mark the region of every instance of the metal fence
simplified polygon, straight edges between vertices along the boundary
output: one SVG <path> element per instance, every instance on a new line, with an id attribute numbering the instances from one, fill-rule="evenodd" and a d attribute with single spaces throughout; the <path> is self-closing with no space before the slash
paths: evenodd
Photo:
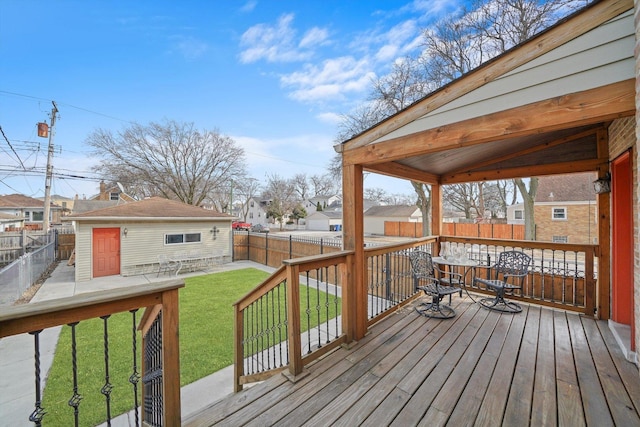
<path id="1" fill-rule="evenodd" d="M 17 300 L 30 286 L 34 284 L 55 260 L 55 240 L 48 244 L 34 251 L 24 255 L 0 271 L 0 304 L 10 304 Z"/>

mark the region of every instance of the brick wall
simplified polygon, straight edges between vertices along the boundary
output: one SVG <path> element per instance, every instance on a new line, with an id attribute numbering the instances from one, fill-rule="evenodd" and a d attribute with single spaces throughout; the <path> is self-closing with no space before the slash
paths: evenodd
<path id="1" fill-rule="evenodd" d="M 567 243 L 578 244 L 593 244 L 597 243 L 598 230 L 596 222 L 597 216 L 596 214 L 597 208 L 596 202 L 594 201 L 590 204 L 547 204 L 535 206 L 536 241 L 553 241 L 553 236 L 567 236 Z M 552 217 L 552 211 L 554 207 L 562 207 L 566 208 L 567 220 L 554 220 Z"/>

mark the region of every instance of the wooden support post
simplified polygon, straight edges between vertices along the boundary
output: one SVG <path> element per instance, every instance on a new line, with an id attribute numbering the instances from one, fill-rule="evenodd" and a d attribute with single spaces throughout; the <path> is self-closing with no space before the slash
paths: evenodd
<path id="1" fill-rule="evenodd" d="M 597 194 L 598 218 L 598 244 L 599 248 L 598 255 L 597 289 L 596 302 L 597 311 L 596 316 L 598 319 L 605 320 L 610 318 L 610 301 L 611 285 L 610 280 L 611 266 L 611 236 L 610 193 Z M 598 178 L 604 178 L 609 173 L 608 154 L 609 145 L 608 138 L 608 130 L 602 129 L 597 132 L 598 144 L 598 158 L 602 160 L 603 164 L 598 170 Z"/>
<path id="2" fill-rule="evenodd" d="M 346 281 L 343 286 L 343 316 L 347 316 L 344 323 L 348 342 L 361 339 L 367 333 L 367 319 L 368 315 L 367 296 L 367 288 L 365 282 L 366 263 L 364 253 L 363 194 L 363 169 L 361 165 L 343 165 L 343 250 L 354 250 L 353 268 L 349 269 Z"/>
<path id="3" fill-rule="evenodd" d="M 288 324 L 289 356 L 289 372 L 293 378 L 302 373 L 303 368 L 301 344 L 300 303 L 299 265 L 287 265 L 287 308 Z"/>
<path id="4" fill-rule="evenodd" d="M 179 345 L 179 316 L 178 289 L 169 291 L 163 293 L 162 298 L 162 344 L 163 366 L 163 396 L 164 400 L 163 407 L 164 425 L 173 426 L 181 425 L 180 374 Z"/>
<path id="5" fill-rule="evenodd" d="M 240 383 L 240 379 L 244 374 L 244 358 L 242 342 L 244 335 L 243 311 L 239 309 L 238 305 L 234 305 L 234 379 L 234 392 L 238 392 L 242 390 L 244 386 Z"/>

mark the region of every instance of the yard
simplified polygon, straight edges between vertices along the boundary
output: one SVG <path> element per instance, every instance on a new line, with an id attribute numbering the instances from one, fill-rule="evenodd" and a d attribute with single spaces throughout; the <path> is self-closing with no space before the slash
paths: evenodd
<path id="1" fill-rule="evenodd" d="M 233 364 L 233 303 L 269 276 L 266 272 L 249 268 L 245 269 L 187 278 L 185 286 L 180 292 L 180 346 L 181 386 L 188 384 Z M 105 397 L 100 390 L 105 384 L 104 322 L 101 318 L 79 323 L 75 328 L 77 348 L 77 393 L 82 397 L 79 407 L 80 425 L 96 425 L 107 419 Z M 108 320 L 109 360 L 109 382 L 114 386 L 110 398 L 110 410 L 112 418 L 131 409 L 133 405 L 133 388 L 128 380 L 133 373 L 132 348 L 132 315 L 126 312 L 113 315 Z M 72 328 L 66 325 L 62 330 L 44 393 L 43 406 L 48 415 L 44 418 L 49 425 L 74 425 L 74 412 L 69 403 L 74 395 L 72 368 Z M 138 357 L 140 356 L 141 341 L 138 334 Z M 305 300 L 305 290 L 301 288 L 301 300 Z M 139 374 L 140 363 L 138 358 L 137 368 Z M 142 386 L 138 383 L 138 393 Z M 142 314 L 137 314 L 138 321 Z"/>

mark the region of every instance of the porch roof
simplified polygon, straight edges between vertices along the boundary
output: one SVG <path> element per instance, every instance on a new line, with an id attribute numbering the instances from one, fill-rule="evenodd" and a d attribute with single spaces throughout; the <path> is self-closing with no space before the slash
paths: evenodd
<path id="1" fill-rule="evenodd" d="M 634 27 L 633 2 L 629 0 L 604 0 L 591 5 L 542 33 L 456 80 L 384 121 L 336 147 L 337 151 L 342 152 L 344 165 L 362 165 L 364 169 L 383 174 L 433 184 L 442 184 L 589 171 L 606 170 L 608 159 L 606 129 L 613 119 L 635 115 Z"/>

